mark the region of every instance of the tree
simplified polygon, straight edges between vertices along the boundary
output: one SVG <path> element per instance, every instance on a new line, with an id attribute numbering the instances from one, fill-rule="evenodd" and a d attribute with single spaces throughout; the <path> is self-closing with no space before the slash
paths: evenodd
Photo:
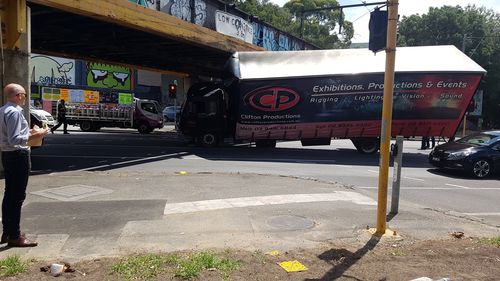
<path id="1" fill-rule="evenodd" d="M 444 6 L 440 8 L 430 8 L 427 14 L 404 17 L 400 22 L 398 30 L 399 36 L 397 45 L 404 46 L 447 45 L 453 45 L 462 50 L 475 61 L 488 71 L 484 81 L 485 94 L 483 104 L 483 115 L 486 124 L 492 127 L 500 127 L 500 92 L 500 14 L 482 7 L 478 8 L 474 5 L 463 8 L 459 6 Z"/>
<path id="2" fill-rule="evenodd" d="M 354 33 L 352 23 L 344 20 L 343 12 L 339 10 L 329 10 L 304 13 L 303 33 L 301 31 L 300 24 L 302 12 L 302 7 L 306 10 L 328 7 L 338 6 L 337 0 L 292 0 L 285 4 L 283 8 L 266 0 L 227 0 L 226 3 L 234 3 L 240 9 L 249 14 L 259 17 L 259 19 L 270 24 L 275 27 L 299 38 L 303 34 L 303 39 L 321 48 L 345 48 L 349 45 Z M 342 33 L 339 34 L 334 31 L 339 24 L 342 23 Z"/>

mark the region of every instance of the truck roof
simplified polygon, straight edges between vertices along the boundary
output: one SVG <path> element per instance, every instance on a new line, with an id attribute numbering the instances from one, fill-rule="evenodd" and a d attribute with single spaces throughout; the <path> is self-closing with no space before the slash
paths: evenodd
<path id="1" fill-rule="evenodd" d="M 231 62 L 232 73 L 241 80 L 303 77 L 340 75 L 373 74 L 385 72 L 385 51 L 375 54 L 367 49 L 341 49 L 337 50 L 280 51 L 248 52 L 238 52 L 233 55 Z M 396 58 L 395 71 L 399 73 L 405 72 L 446 73 L 475 73 L 482 74 L 487 73 L 484 69 L 453 45 L 439 46 L 398 47 L 396 51 Z"/>

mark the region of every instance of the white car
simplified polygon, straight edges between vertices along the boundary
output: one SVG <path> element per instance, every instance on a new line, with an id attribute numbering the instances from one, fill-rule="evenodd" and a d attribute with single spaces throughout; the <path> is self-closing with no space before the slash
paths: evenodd
<path id="1" fill-rule="evenodd" d="M 52 115 L 48 112 L 40 109 L 36 109 L 36 108 L 30 105 L 30 117 L 32 126 L 35 125 L 42 127 L 44 122 L 45 123 L 49 126 L 47 127 L 52 127 L 56 125 L 56 122 Z"/>

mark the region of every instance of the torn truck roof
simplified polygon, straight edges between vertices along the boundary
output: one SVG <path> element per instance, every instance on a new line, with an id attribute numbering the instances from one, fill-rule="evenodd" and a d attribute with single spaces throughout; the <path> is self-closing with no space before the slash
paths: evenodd
<path id="1" fill-rule="evenodd" d="M 231 68 L 234 75 L 241 80 L 286 78 L 313 76 L 351 75 L 373 73 L 383 73 L 385 69 L 385 51 L 375 54 L 367 49 L 342 49 L 338 50 L 283 51 L 279 52 L 274 51 L 256 52 L 240 52 L 233 54 L 231 62 Z M 455 73 L 478 73 L 483 74 L 487 71 L 463 53 L 453 45 L 440 46 L 397 47 L 395 70 L 397 72 Z"/>

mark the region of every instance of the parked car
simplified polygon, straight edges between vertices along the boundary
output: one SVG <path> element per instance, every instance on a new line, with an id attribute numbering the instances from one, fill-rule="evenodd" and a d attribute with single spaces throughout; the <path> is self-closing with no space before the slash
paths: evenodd
<path id="1" fill-rule="evenodd" d="M 455 141 L 436 146 L 429 155 L 429 162 L 436 167 L 446 169 L 461 170 L 469 173 L 476 178 L 484 178 L 496 172 L 500 171 L 500 130 L 494 131 L 486 131 L 469 135 Z"/>
<path id="2" fill-rule="evenodd" d="M 43 123 L 46 123 L 50 128 L 54 126 L 55 126 L 55 120 L 52 115 L 48 112 L 44 110 L 38 109 L 30 105 L 30 116 L 31 126 L 37 125 L 39 128 L 43 127 Z"/>
<path id="3" fill-rule="evenodd" d="M 181 108 L 180 106 L 168 106 L 164 108 L 163 113 L 164 119 L 169 122 L 172 122 L 176 120 L 176 116 L 177 116 L 177 120 L 179 119 Z"/>

